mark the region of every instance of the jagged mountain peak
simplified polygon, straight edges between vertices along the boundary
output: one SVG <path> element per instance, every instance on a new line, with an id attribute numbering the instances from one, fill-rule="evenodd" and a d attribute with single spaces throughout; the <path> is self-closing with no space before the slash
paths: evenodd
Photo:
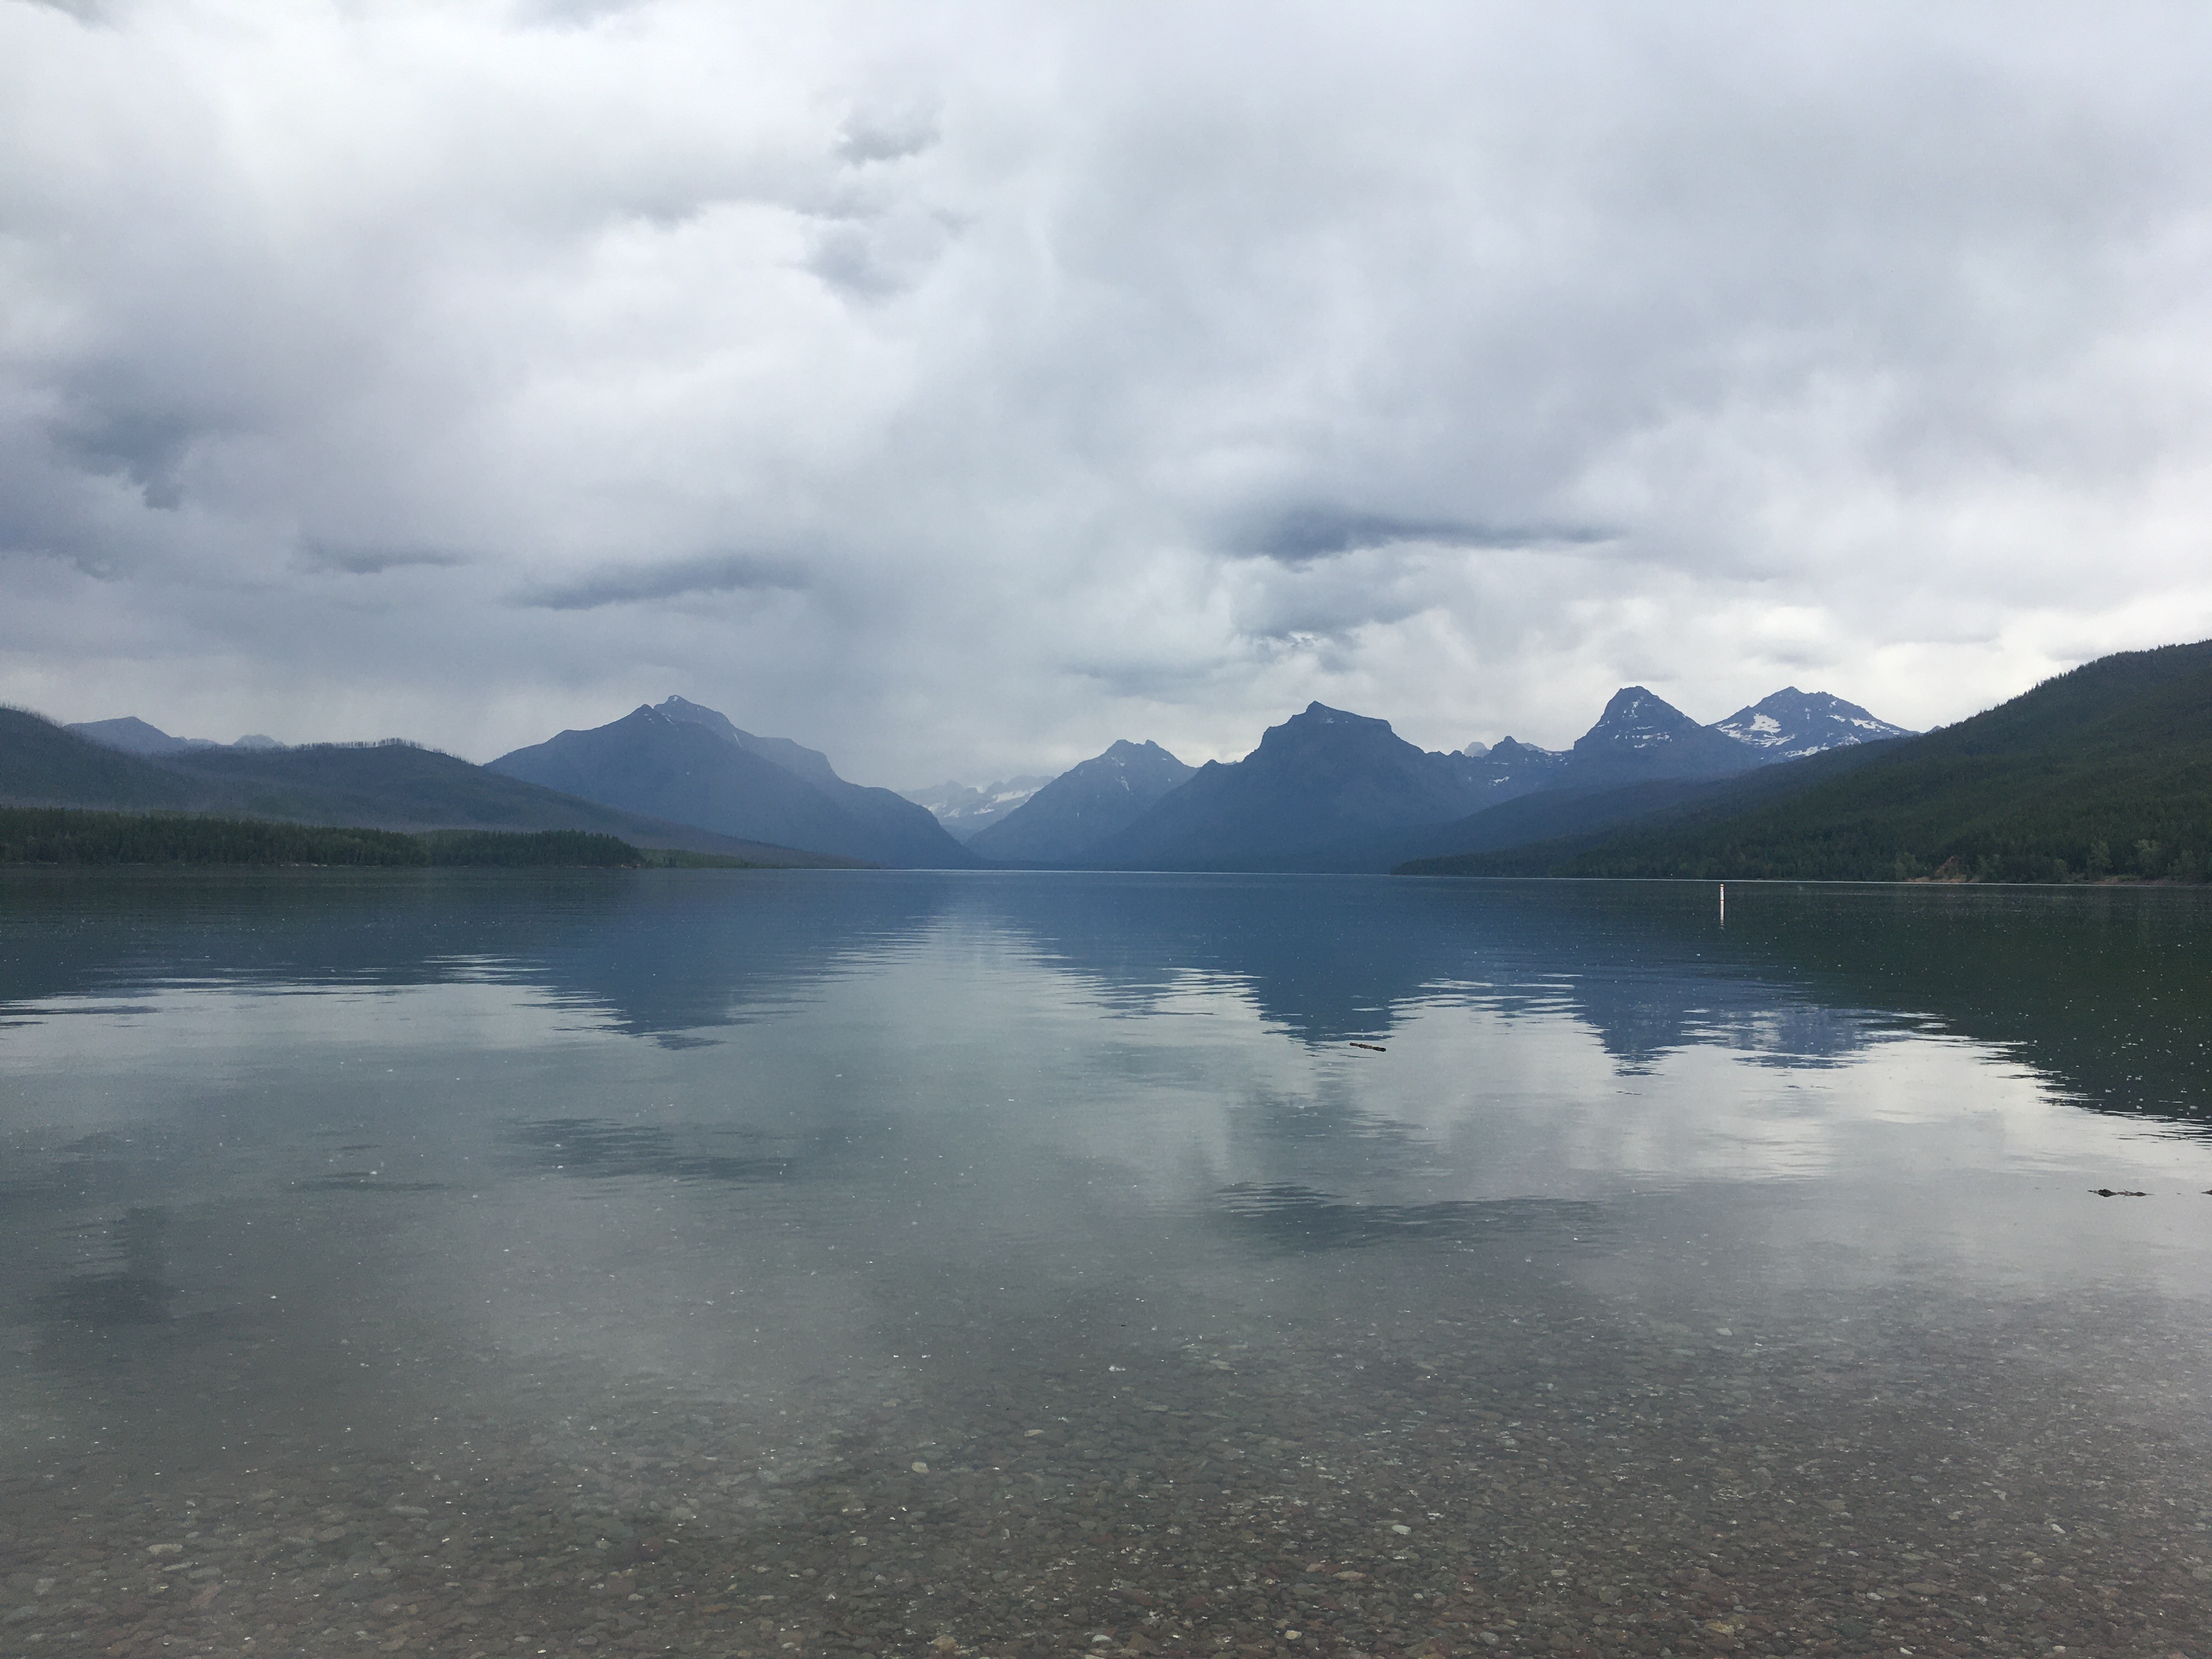
<path id="1" fill-rule="evenodd" d="M 663 717 L 702 726 L 737 743 L 745 735 L 720 712 L 672 694 L 658 705 L 643 705 Z"/>
<path id="2" fill-rule="evenodd" d="M 1577 752 L 1604 745 L 1626 745 L 1638 750 L 1682 740 L 1687 733 L 1705 731 L 1697 721 L 1645 687 L 1636 685 L 1620 688 L 1609 699 L 1595 724 L 1573 745 Z"/>
<path id="3" fill-rule="evenodd" d="M 1095 760 L 1112 761 L 1117 764 L 1126 764 L 1139 757 L 1169 755 L 1156 741 L 1149 740 L 1139 743 L 1126 739 L 1117 739 Z"/>
<path id="4" fill-rule="evenodd" d="M 724 714 L 672 694 L 653 709 L 664 718 L 706 728 L 737 745 L 818 785 L 844 783 L 825 755 L 786 738 L 763 737 L 738 727 Z"/>

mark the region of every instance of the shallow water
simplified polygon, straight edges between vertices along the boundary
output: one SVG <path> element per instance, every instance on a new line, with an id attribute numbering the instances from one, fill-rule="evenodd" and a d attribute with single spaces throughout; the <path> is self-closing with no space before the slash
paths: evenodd
<path id="1" fill-rule="evenodd" d="M 702 1651 L 719 1655 L 1493 1652 L 2206 1655 L 2212 1621 L 2212 1433 L 2204 1413 L 2212 1324 L 2212 909 L 2197 892 L 1735 888 L 1723 928 L 1711 887 L 1269 878 L 673 872 L 8 878 L 0 891 L 0 1653 Z"/>

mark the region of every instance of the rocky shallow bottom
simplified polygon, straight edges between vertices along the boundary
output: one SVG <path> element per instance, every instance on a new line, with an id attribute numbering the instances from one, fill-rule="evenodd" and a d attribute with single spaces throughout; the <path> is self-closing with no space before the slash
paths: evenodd
<path id="1" fill-rule="evenodd" d="M 527 1412 L 481 1382 L 352 1440 L 271 1434 L 230 1452 L 155 1426 L 192 1418 L 191 1385 L 149 1352 L 117 1361 L 95 1409 L 105 1437 L 70 1439 L 51 1411 L 19 1417 L 0 1487 L 0 1654 L 702 1652 L 750 1659 L 817 1655 L 1435 1655 L 1495 1651 L 1602 1655 L 2212 1655 L 2212 1488 L 2198 1419 L 2199 1337 L 2160 1329 L 2158 1309 L 2014 1307 L 1961 1324 L 1956 1309 L 1856 1304 L 1850 1323 L 1812 1308 L 1751 1330 L 1516 1304 L 1491 1285 L 1453 1305 L 1181 1338 L 1126 1367 L 1079 1335 L 1055 1345 L 977 1344 L 962 1358 L 742 1399 L 608 1378 L 537 1379 Z M 20 1354 L 15 1398 L 42 1362 Z"/>

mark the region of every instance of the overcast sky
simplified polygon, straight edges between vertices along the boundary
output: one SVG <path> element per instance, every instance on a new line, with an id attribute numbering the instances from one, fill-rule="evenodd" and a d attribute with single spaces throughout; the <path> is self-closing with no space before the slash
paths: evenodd
<path id="1" fill-rule="evenodd" d="M 1707 721 L 1785 684 L 1833 691 L 1916 727 L 1956 719 L 2098 653 L 2212 635 L 2212 9 L 2005 4 L 927 4 L 0 0 L 0 698 L 71 720 L 134 714 L 189 735 L 418 738 L 479 760 L 675 692 L 829 751 L 848 777 L 900 786 L 1061 768 L 1122 736 L 1228 758 L 1311 698 L 1382 717 L 1429 748 L 1505 735 L 1564 746 L 1619 684 L 1641 682 Z"/>

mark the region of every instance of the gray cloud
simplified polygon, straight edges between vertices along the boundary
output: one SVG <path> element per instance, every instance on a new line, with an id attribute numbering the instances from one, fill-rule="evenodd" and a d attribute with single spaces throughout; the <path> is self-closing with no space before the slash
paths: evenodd
<path id="1" fill-rule="evenodd" d="M 2212 350 L 2212 177 L 2197 81 L 2212 20 L 2186 6 L 1685 6 L 1591 13 L 1545 5 L 1107 7 L 732 8 L 700 0 L 483 0 L 429 9 L 311 0 L 273 20 L 222 0 L 71 9 L 0 0 L 0 220 L 9 230 L 0 271 L 0 697 L 75 718 L 136 712 L 173 729 L 416 738 L 483 757 L 676 691 L 830 751 L 848 775 L 887 781 L 1043 770 L 1129 735 L 1226 756 L 1312 697 L 1382 715 L 1430 747 L 1503 734 L 1566 742 L 1617 684 L 1638 680 L 1710 719 L 1789 682 L 1835 690 L 1914 726 L 1954 718 L 2087 654 L 2212 630 L 2212 393 L 2196 368 Z"/>

